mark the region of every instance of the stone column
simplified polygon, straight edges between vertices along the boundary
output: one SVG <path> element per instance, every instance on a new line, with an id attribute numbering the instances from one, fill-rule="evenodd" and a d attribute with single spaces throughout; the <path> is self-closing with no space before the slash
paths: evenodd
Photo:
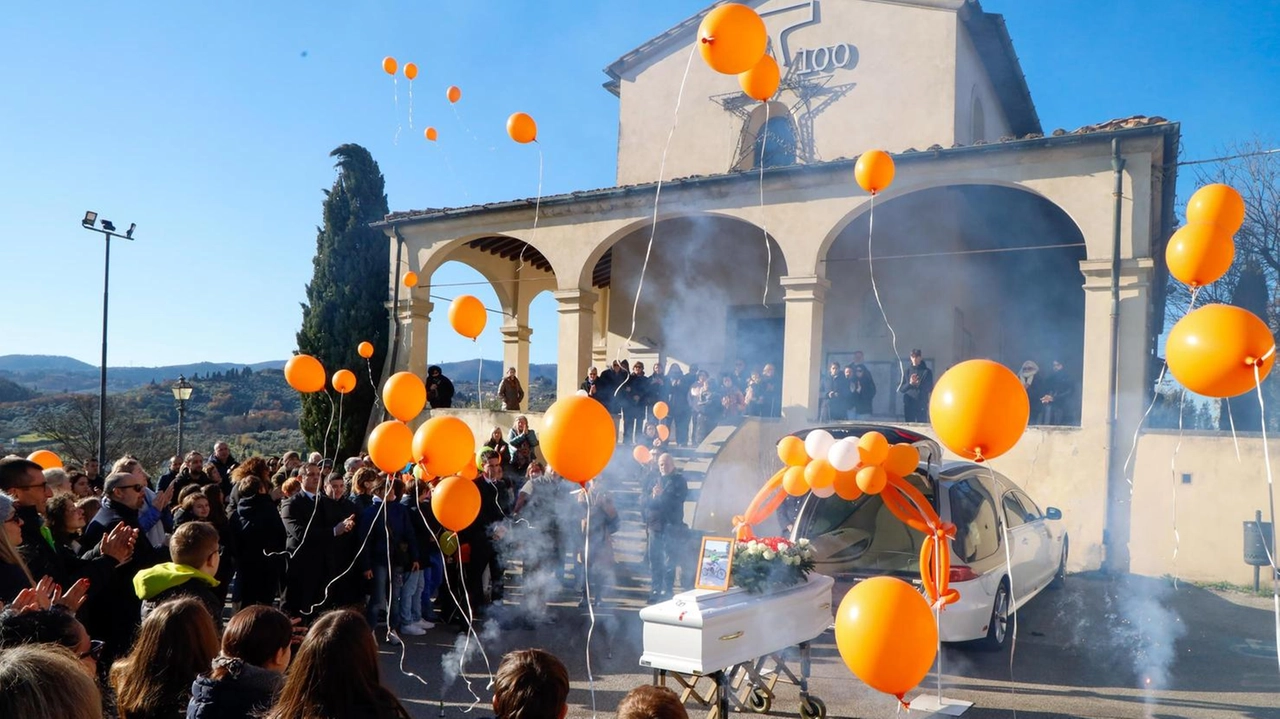
<path id="1" fill-rule="evenodd" d="M 1124 472 L 1124 464 L 1129 454 L 1135 432 L 1150 401 L 1154 377 L 1149 374 L 1151 360 L 1150 285 L 1154 264 L 1151 258 L 1123 260 L 1119 281 L 1119 316 L 1118 347 L 1111 344 L 1111 259 L 1087 260 L 1080 262 L 1085 279 L 1085 348 L 1081 387 L 1081 427 L 1086 428 L 1108 428 L 1114 401 L 1117 420 L 1110 432 L 1103 432 L 1105 445 L 1104 459 L 1107 482 L 1105 566 L 1116 571 L 1127 571 L 1129 564 L 1131 489 Z M 1117 399 L 1109 395 L 1111 373 L 1117 373 Z"/>
<path id="2" fill-rule="evenodd" d="M 425 377 L 428 340 L 428 329 L 429 317 L 434 305 L 428 298 L 425 287 L 421 295 L 401 299 L 398 309 L 389 301 L 385 305 L 393 317 L 392 331 L 399 327 L 399 350 L 397 354 L 397 366 L 390 368 L 390 373 L 401 371 L 411 371 Z M 388 361 L 396 338 L 393 334 L 388 340 Z"/>
<path id="3" fill-rule="evenodd" d="M 826 294 L 830 287 L 830 281 L 818 276 L 788 276 L 780 278 L 785 300 L 785 321 L 783 358 L 782 394 L 783 416 L 790 420 L 809 421 L 817 419 L 818 407 L 819 379 L 822 371 L 823 321 Z"/>
<path id="4" fill-rule="evenodd" d="M 559 347 L 557 371 L 557 398 L 571 396 L 579 387 L 592 360 L 594 317 L 594 307 L 597 297 L 596 292 L 580 289 L 557 290 L 553 294 L 558 303 L 559 321 Z"/>
<path id="5" fill-rule="evenodd" d="M 515 321 L 510 321 L 502 326 L 501 331 L 503 338 L 503 377 L 508 368 L 514 367 L 520 380 L 526 391 L 526 395 L 520 404 L 520 410 L 528 410 L 530 379 L 529 370 L 529 341 L 532 331 L 527 325 L 520 324 Z"/>

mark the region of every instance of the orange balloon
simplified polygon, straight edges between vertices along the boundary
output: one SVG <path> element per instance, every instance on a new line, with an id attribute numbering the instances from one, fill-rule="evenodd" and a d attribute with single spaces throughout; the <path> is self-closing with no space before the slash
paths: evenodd
<path id="1" fill-rule="evenodd" d="M 40 465 L 42 469 L 49 469 L 62 468 L 63 464 L 59 456 L 55 453 L 49 450 L 40 449 L 30 454 L 27 458 L 30 461 Z"/>
<path id="2" fill-rule="evenodd" d="M 1192 196 L 1188 202 L 1186 214 L 1188 223 L 1207 223 L 1217 225 L 1223 229 L 1229 237 L 1238 232 L 1244 222 L 1246 209 L 1244 201 L 1236 190 L 1225 184 L 1215 183 L 1199 188 Z"/>
<path id="3" fill-rule="evenodd" d="M 665 419 L 669 413 L 669 408 L 666 402 L 660 401 L 653 404 L 653 415 L 656 419 L 661 420 Z"/>
<path id="4" fill-rule="evenodd" d="M 478 298 L 470 295 L 461 295 L 453 300 L 449 309 L 449 321 L 454 330 L 463 336 L 475 340 L 482 332 L 487 321 L 487 317 L 485 307 Z"/>
<path id="5" fill-rule="evenodd" d="M 414 373 L 403 371 L 392 375 L 383 386 L 382 393 L 383 402 L 389 413 L 397 419 L 403 422 L 411 421 L 421 413 L 426 403 L 427 393 L 423 381 Z"/>
<path id="6" fill-rule="evenodd" d="M 326 380 L 326 375 L 323 365 L 315 358 L 309 355 L 299 354 L 290 358 L 286 364 L 284 372 L 288 384 L 297 391 L 304 393 L 311 393 L 321 391 L 325 388 Z"/>
<path id="7" fill-rule="evenodd" d="M 412 288 L 417 286 L 419 278 L 416 272 L 408 271 L 403 275 L 402 280 L 404 286 Z"/>
<path id="8" fill-rule="evenodd" d="M 516 112 L 511 115 L 507 122 L 507 131 L 510 137 L 518 143 L 525 144 L 536 140 L 537 132 L 536 124 L 532 117 L 525 113 L 521 112 Z"/>
<path id="9" fill-rule="evenodd" d="M 646 465 L 652 460 L 652 454 L 648 447 L 641 445 L 636 445 L 633 450 L 633 457 L 639 464 Z"/>
<path id="10" fill-rule="evenodd" d="M 426 140 L 431 141 L 436 141 L 438 137 L 438 133 L 435 127 L 427 127 L 424 131 L 424 136 Z"/>
<path id="11" fill-rule="evenodd" d="M 787 466 L 802 467 L 809 461 L 809 458 L 802 439 L 789 435 L 784 437 L 778 442 L 777 449 L 778 456 Z"/>
<path id="12" fill-rule="evenodd" d="M 833 484 L 833 488 L 838 496 L 847 501 L 853 501 L 859 498 L 863 494 L 856 481 L 857 470 L 851 470 L 846 472 L 837 472 Z"/>
<path id="13" fill-rule="evenodd" d="M 670 434 L 670 428 L 665 425 L 659 425 L 656 430 L 658 438 L 662 441 L 668 441 Z"/>
<path id="14" fill-rule="evenodd" d="M 412 459 L 412 445 L 413 433 L 405 423 L 394 420 L 390 420 L 377 425 L 368 437 L 369 457 L 380 470 L 389 473 L 401 471 Z"/>
<path id="15" fill-rule="evenodd" d="M 1265 379 L 1274 365 L 1274 353 L 1265 360 L 1258 359 L 1275 349 L 1275 340 L 1268 326 L 1255 315 L 1244 309 L 1228 305 L 1210 304 L 1193 311 L 1178 321 L 1170 332 L 1166 345 L 1168 368 L 1179 382 L 1191 391 L 1204 396 L 1222 398 L 1236 396 L 1255 389 L 1254 364 L 1258 365 L 1259 379 Z"/>
<path id="16" fill-rule="evenodd" d="M 969 460 L 989 460 L 999 456 L 1014 446 L 1025 431 L 1030 413 L 1029 397 L 1021 381 L 1011 370 L 993 361 L 980 359 L 961 362 L 945 372 L 937 382 L 930 403 L 930 417 L 932 426 L 940 441 L 953 452 Z"/>
<path id="17" fill-rule="evenodd" d="M 875 431 L 864 433 L 858 440 L 857 445 L 862 464 L 867 465 L 881 465 L 888 456 L 889 444 L 882 434 Z"/>
<path id="18" fill-rule="evenodd" d="M 855 477 L 856 484 L 861 492 L 868 494 L 878 494 L 883 490 L 887 483 L 888 479 L 884 469 L 878 466 L 864 466 L 857 470 Z"/>
<path id="19" fill-rule="evenodd" d="M 466 423 L 458 417 L 441 415 L 430 418 L 418 428 L 413 437 L 412 448 L 414 458 L 423 465 L 426 472 L 434 476 L 446 476 L 460 473 L 467 464 L 475 465 L 473 460 L 476 446 L 474 434 Z"/>
<path id="20" fill-rule="evenodd" d="M 805 468 L 801 466 L 791 466 L 786 469 L 783 475 L 782 482 L 782 488 L 789 496 L 802 496 L 810 490 L 805 477 Z"/>
<path id="21" fill-rule="evenodd" d="M 446 91 L 447 98 L 450 103 L 457 103 L 461 97 L 461 90 L 456 86 L 450 86 Z"/>
<path id="22" fill-rule="evenodd" d="M 820 458 L 812 461 L 804 468 L 804 479 L 811 489 L 820 489 L 831 487 L 835 481 L 836 471 L 826 458 Z"/>
<path id="23" fill-rule="evenodd" d="M 888 448 L 886 459 L 881 464 L 887 473 L 899 476 L 905 476 L 914 472 L 917 468 L 920 460 L 918 449 L 911 444 L 895 444 Z"/>
<path id="24" fill-rule="evenodd" d="M 924 597 L 911 585 L 894 577 L 878 576 L 859 582 L 844 597 L 835 616 L 835 638 L 841 657 L 852 672 L 872 688 L 900 699 L 926 677 L 936 657 L 938 638 L 933 612 Z"/>
<path id="25" fill-rule="evenodd" d="M 405 64 L 403 70 L 406 77 L 411 81 L 417 77 L 418 73 L 418 68 L 415 63 L 410 62 Z"/>
<path id="26" fill-rule="evenodd" d="M 1234 241 L 1222 226 L 1203 222 L 1189 224 L 1177 230 L 1171 237 L 1166 248 L 1166 263 L 1171 274 L 1180 281 L 1194 288 L 1210 284 L 1225 274 L 1233 262 L 1235 252 Z"/>
<path id="27" fill-rule="evenodd" d="M 396 59 L 390 56 L 386 56 L 382 61 L 382 68 L 386 74 L 394 76 L 396 73 L 398 66 Z"/>
<path id="28" fill-rule="evenodd" d="M 481 495 L 474 482 L 458 476 L 450 476 L 440 481 L 432 491 L 431 504 L 432 512 L 441 525 L 453 532 L 459 532 L 467 528 L 478 516 L 481 503 Z"/>
<path id="29" fill-rule="evenodd" d="M 334 389 L 341 394 L 346 394 L 350 392 L 355 388 L 357 381 L 355 374 L 349 370 L 345 369 L 339 369 L 332 377 L 331 383 Z"/>
<path id="30" fill-rule="evenodd" d="M 580 485 L 597 477 L 610 461 L 617 441 L 617 425 L 612 415 L 597 401 L 589 397 L 572 395 L 555 401 L 545 412 L 540 436 L 541 446 L 550 467 L 559 475 Z"/>
<path id="31" fill-rule="evenodd" d="M 767 31 L 764 22 L 754 10 L 742 4 L 729 3 L 713 8 L 703 19 L 698 31 L 699 49 L 704 60 L 713 70 L 725 74 L 737 75 L 755 67 L 765 53 L 767 44 Z"/>
<path id="32" fill-rule="evenodd" d="M 748 71 L 738 74 L 738 81 L 744 93 L 755 100 L 766 102 L 775 95 L 780 84 L 780 72 L 777 62 L 770 56 L 766 54 Z"/>
<path id="33" fill-rule="evenodd" d="M 374 350 L 373 344 L 367 341 L 363 341 L 359 343 L 357 350 L 360 357 L 367 359 L 371 358 L 373 356 Z"/>
<path id="34" fill-rule="evenodd" d="M 479 475 L 479 469 L 475 461 L 469 461 L 458 474 L 458 476 L 469 481 L 476 479 Z"/>
<path id="35" fill-rule="evenodd" d="M 874 195 L 888 187 L 893 181 L 895 174 L 895 166 L 892 157 L 887 153 L 881 150 L 870 150 L 860 155 L 855 165 L 855 180 L 862 189 Z"/>

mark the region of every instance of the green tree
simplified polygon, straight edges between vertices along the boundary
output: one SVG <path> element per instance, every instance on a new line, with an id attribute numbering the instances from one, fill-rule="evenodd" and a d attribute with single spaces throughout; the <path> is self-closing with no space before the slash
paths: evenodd
<path id="1" fill-rule="evenodd" d="M 376 349 L 372 363 L 374 382 L 380 381 L 381 359 L 387 343 L 388 314 L 385 306 L 390 257 L 386 236 L 368 225 L 389 213 L 383 176 L 368 150 L 356 144 L 344 144 L 329 154 L 337 159 L 338 176 L 327 194 L 323 207 L 323 225 L 318 231 L 312 281 L 307 285 L 301 330 L 297 334 L 299 352 L 317 357 L 330 375 L 340 368 L 351 368 L 360 380 L 354 390 L 342 398 L 342 422 L 326 441 L 326 432 L 338 398 L 334 392 L 303 395 L 300 428 L 312 450 L 337 447 L 330 453 L 340 459 L 360 451 L 375 395 L 361 368 L 365 361 L 357 355 L 358 343 L 369 340 Z"/>

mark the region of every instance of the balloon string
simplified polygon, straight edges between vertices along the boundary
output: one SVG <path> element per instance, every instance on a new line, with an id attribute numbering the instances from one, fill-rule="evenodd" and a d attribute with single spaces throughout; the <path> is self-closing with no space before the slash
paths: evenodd
<path id="1" fill-rule="evenodd" d="M 1122 469 L 1122 473 L 1129 486 L 1130 497 L 1132 498 L 1135 489 L 1132 477 L 1128 472 L 1135 455 L 1139 434 L 1159 398 L 1158 389 L 1162 384 L 1168 368 L 1167 359 L 1163 364 L 1152 391 L 1152 398 L 1142 417 L 1134 430 L 1129 451 Z M 1199 287 L 1192 287 L 1187 314 L 1193 309 L 1200 289 Z"/>
<path id="2" fill-rule="evenodd" d="M 452 585 L 447 567 L 447 559 L 436 533 L 428 532 L 440 555 L 446 590 L 455 607 L 459 610 L 467 624 L 467 631 L 463 649 L 459 661 L 459 673 L 474 701 L 463 713 L 468 713 L 482 701 L 475 692 L 465 670 L 465 658 L 468 651 L 471 636 L 475 634 L 478 648 L 488 668 L 489 662 L 479 638 L 474 629 L 469 596 L 467 595 L 465 577 L 463 581 L 463 590 L 465 598 L 465 606 L 460 606 Z M 454 531 L 458 564 L 461 574 L 466 571 L 462 568 L 461 540 Z M 425 524 L 426 520 L 419 504 L 415 508 Z M 490 669 L 490 684 L 492 684 L 492 674 Z"/>
<path id="3" fill-rule="evenodd" d="M 533 223 L 530 236 L 530 240 L 536 239 L 540 210 L 540 206 L 543 184 L 543 154 L 540 144 L 535 143 L 537 146 L 539 163 L 538 168 L 538 180 Z M 530 243 L 527 242 L 523 244 L 519 258 L 519 263 L 516 269 L 517 278 L 524 265 L 524 259 L 525 253 Z"/>
<path id="4" fill-rule="evenodd" d="M 629 349 L 636 330 L 639 303 L 656 233 L 659 211 L 659 202 L 668 154 L 678 122 L 679 112 L 693 58 L 697 51 L 696 43 L 691 48 L 677 96 L 670 131 L 661 158 L 658 179 L 656 186 L 651 230 L 633 304 L 630 331 L 626 342 L 619 346 L 618 355 L 620 360 L 623 351 Z"/>
<path id="5" fill-rule="evenodd" d="M 366 367 L 371 387 L 373 387 L 373 396 L 374 398 L 373 407 L 375 411 L 381 404 L 379 394 L 377 391 L 377 385 L 372 374 L 372 368 L 370 359 L 366 358 Z"/>
<path id="6" fill-rule="evenodd" d="M 317 486 L 317 492 L 313 502 L 312 512 L 304 529 L 303 535 L 299 542 L 298 546 L 291 552 L 287 550 L 276 552 L 264 552 L 264 556 L 271 557 L 286 555 L 291 561 L 303 547 L 308 537 L 311 527 L 318 512 L 320 492 Z M 333 416 L 333 407 L 332 398 L 325 391 L 325 396 L 329 399 L 331 406 L 331 412 L 329 428 L 326 429 L 323 446 L 322 459 L 327 450 L 328 435 L 332 426 Z"/>
<path id="7" fill-rule="evenodd" d="M 1229 398 L 1225 401 L 1226 405 L 1230 429 L 1232 436 L 1236 456 L 1238 464 L 1242 462 L 1240 452 L 1238 439 L 1234 423 L 1230 399 Z"/>
<path id="8" fill-rule="evenodd" d="M 765 115 L 763 128 L 763 138 L 759 161 L 760 221 L 765 243 L 767 260 L 762 306 L 767 307 L 767 301 L 771 271 L 772 253 L 770 240 L 767 228 L 764 197 L 764 176 L 765 164 L 764 159 L 767 149 L 770 106 L 768 102 L 765 102 Z"/>
<path id="9" fill-rule="evenodd" d="M 1265 406 L 1259 365 L 1275 353 L 1275 345 L 1259 360 L 1252 364 L 1255 380 L 1255 386 L 1258 398 L 1261 418 L 1261 428 L 1264 459 L 1268 489 L 1269 515 L 1272 531 L 1272 547 L 1275 547 L 1276 533 L 1274 483 L 1269 451 L 1269 444 L 1267 436 Z M 1273 588 L 1273 611 L 1276 634 L 1277 661 L 1280 665 L 1280 571 L 1264 537 L 1260 537 L 1269 562 Z"/>
<path id="10" fill-rule="evenodd" d="M 385 607 L 387 615 L 387 633 L 388 641 L 393 636 L 399 644 L 401 649 L 398 668 L 401 673 L 417 680 L 424 686 L 429 686 L 428 682 L 416 674 L 404 668 L 406 658 L 407 644 L 397 631 L 392 629 L 394 619 L 392 609 L 394 593 L 394 586 L 391 547 L 389 512 L 384 512 L 383 521 L 387 554 L 387 590 Z M 391 473 L 387 473 L 382 504 L 386 506 L 393 488 L 394 478 Z M 401 605 L 406 600 L 402 596 Z M 402 611 L 404 607 L 396 607 Z"/>
<path id="11" fill-rule="evenodd" d="M 402 128 L 400 124 L 398 112 L 398 79 L 393 75 L 393 96 L 395 108 L 395 113 L 397 125 L 397 129 L 393 140 L 393 144 L 398 145 L 398 138 L 401 132 Z"/>
<path id="12" fill-rule="evenodd" d="M 331 412 L 322 442 L 322 460 L 328 457 L 327 453 L 329 437 L 333 429 L 334 421 L 335 406 L 332 400 L 332 396 L 326 391 L 323 393 L 330 403 Z"/>
<path id="13" fill-rule="evenodd" d="M 482 375 L 483 371 L 483 350 L 477 341 L 478 358 L 477 397 L 477 409 L 483 409 Z"/>
<path id="14" fill-rule="evenodd" d="M 450 106 L 455 118 L 459 125 L 475 144 L 479 145 L 480 143 L 479 139 L 472 131 L 467 123 L 462 119 L 455 103 L 451 103 Z M 496 148 L 491 147 L 490 150 L 494 150 Z"/>
<path id="15" fill-rule="evenodd" d="M 1172 489 L 1171 493 L 1172 511 L 1172 524 L 1174 540 L 1174 546 L 1172 558 L 1173 572 L 1173 586 L 1176 591 L 1178 587 L 1178 569 L 1177 560 L 1180 547 L 1180 536 L 1177 521 L 1178 514 L 1177 507 L 1177 501 L 1178 479 L 1176 467 L 1176 460 L 1182 446 L 1184 424 L 1183 420 L 1186 400 L 1186 394 L 1184 390 L 1179 396 L 1178 437 L 1171 458 L 1170 464 Z"/>
<path id="16" fill-rule="evenodd" d="M 354 555 L 351 562 L 345 570 L 330 580 L 326 586 L 320 600 L 305 610 L 299 612 L 304 616 L 309 616 L 313 614 L 317 608 L 321 607 L 328 599 L 330 588 L 339 580 L 346 575 L 354 568 L 367 545 L 368 539 L 372 536 L 372 532 L 368 532 L 362 541 L 357 551 Z M 379 507 L 375 513 L 372 522 L 376 523 L 383 508 Z M 264 553 L 268 556 L 278 555 L 283 553 Z M 319 503 L 320 495 L 317 493 L 317 506 Z"/>
<path id="17" fill-rule="evenodd" d="M 891 335 L 891 341 L 896 360 L 900 370 L 900 388 L 906 383 L 906 377 L 905 366 L 902 362 L 897 346 L 896 332 L 889 321 L 879 293 L 874 274 L 874 266 L 872 254 L 872 248 L 874 221 L 874 207 L 876 194 L 872 193 L 870 201 L 868 233 L 868 249 L 867 256 L 869 273 L 874 296 L 883 319 Z"/>
<path id="18" fill-rule="evenodd" d="M 339 393 L 338 413 L 337 422 L 337 429 L 335 437 L 335 454 L 332 459 L 335 467 L 337 463 L 336 460 L 341 451 L 342 423 L 343 405 L 345 397 L 345 393 Z M 322 484 L 325 478 L 322 475 Z M 319 496 L 319 490 L 316 495 Z"/>
<path id="19" fill-rule="evenodd" d="M 413 82 L 410 78 L 408 82 L 408 95 L 409 105 L 408 114 L 410 130 L 413 130 Z"/>
<path id="20" fill-rule="evenodd" d="M 1014 677 L 1014 659 L 1016 654 L 1017 630 L 1016 596 L 1013 589 L 1014 581 L 1012 566 L 1010 545 L 1011 535 L 1007 522 L 1001 516 L 999 520 L 1004 530 L 1004 549 L 1006 561 L 1006 573 L 1008 577 L 1008 586 L 1009 602 L 1006 612 L 1006 620 L 1012 626 L 1010 654 L 1009 660 L 1010 690 L 1011 695 L 1016 697 L 1016 687 Z M 1001 486 L 990 463 L 987 461 L 987 467 L 990 473 L 992 484 L 999 491 Z M 1000 505 L 1003 510 L 1003 493 L 1001 493 Z M 1016 706 L 1013 710 L 1013 718 L 1017 717 Z"/>
<path id="21" fill-rule="evenodd" d="M 583 484 L 582 490 L 586 501 L 586 530 L 584 534 L 584 555 L 583 559 L 584 571 L 584 588 L 590 620 L 586 644 L 586 665 L 592 704 L 592 717 L 595 718 L 597 713 L 596 696 L 591 660 L 591 642 L 596 620 L 593 605 L 593 601 L 590 584 L 591 569 L 590 556 L 590 538 L 592 530 L 591 517 L 591 508 L 593 499 L 588 491 L 587 485 Z"/>

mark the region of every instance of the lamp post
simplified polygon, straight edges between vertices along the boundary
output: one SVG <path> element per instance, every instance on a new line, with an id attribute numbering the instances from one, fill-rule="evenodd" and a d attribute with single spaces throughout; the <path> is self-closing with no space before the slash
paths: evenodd
<path id="1" fill-rule="evenodd" d="M 107 334 L 109 279 L 110 238 L 114 237 L 131 240 L 137 223 L 132 223 L 124 234 L 118 234 L 113 223 L 107 219 L 98 220 L 97 212 L 87 211 L 82 221 L 83 228 L 104 234 L 105 243 L 103 318 L 98 429 L 98 456 L 99 466 L 107 466 L 105 443 L 106 391 L 107 363 Z"/>
<path id="2" fill-rule="evenodd" d="M 193 389 L 192 385 L 187 381 L 183 375 L 180 375 L 179 379 L 173 386 L 172 391 L 176 402 L 178 413 L 178 433 L 177 456 L 181 459 L 183 456 L 183 437 L 185 410 L 185 404 L 191 397 Z"/>

